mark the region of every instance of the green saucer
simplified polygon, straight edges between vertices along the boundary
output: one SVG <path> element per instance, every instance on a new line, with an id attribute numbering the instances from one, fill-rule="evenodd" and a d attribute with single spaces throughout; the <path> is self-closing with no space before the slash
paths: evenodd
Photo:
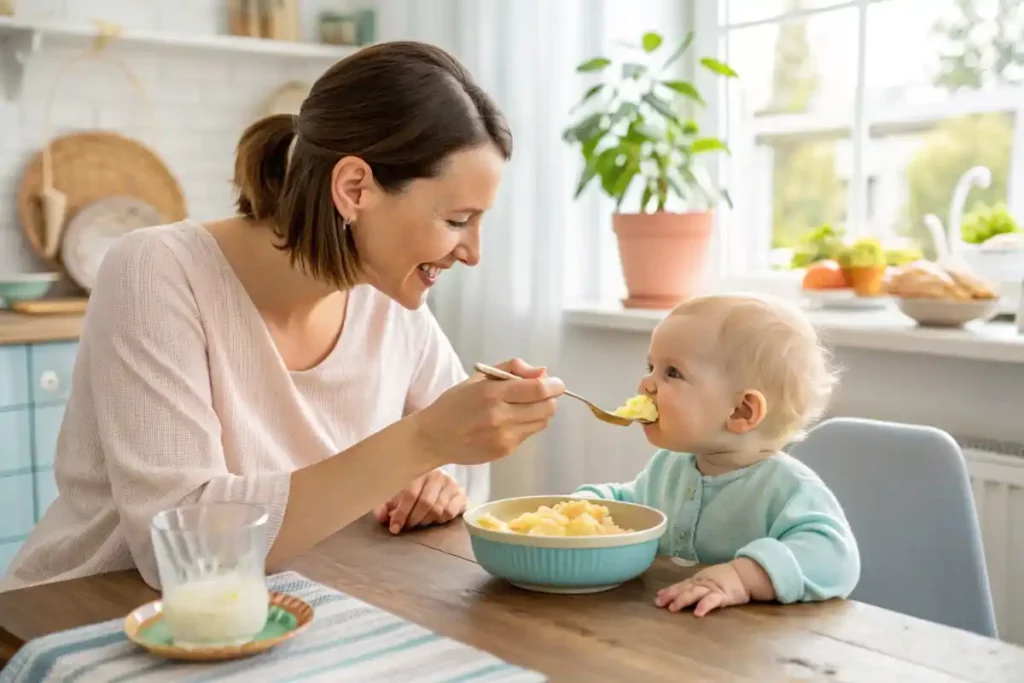
<path id="1" fill-rule="evenodd" d="M 175 644 L 163 618 L 161 601 L 153 601 L 137 608 L 125 617 L 124 630 L 129 640 L 156 655 L 172 659 L 199 661 L 220 661 L 248 656 L 265 651 L 301 633 L 311 624 L 313 617 L 313 608 L 302 599 L 283 593 L 271 592 L 267 620 L 263 629 L 251 640 L 244 643 L 186 647 Z"/>
<path id="2" fill-rule="evenodd" d="M 278 639 L 292 631 L 298 627 L 298 619 L 291 613 L 278 605 L 273 605 L 269 608 L 267 621 L 264 627 L 250 642 L 257 642 Z M 173 647 L 175 643 L 164 619 L 152 620 L 150 625 L 140 629 L 139 638 L 153 645 Z"/>

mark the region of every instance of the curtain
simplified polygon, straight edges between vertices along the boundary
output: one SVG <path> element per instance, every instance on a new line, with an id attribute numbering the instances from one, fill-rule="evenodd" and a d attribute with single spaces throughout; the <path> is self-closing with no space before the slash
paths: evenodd
<path id="1" fill-rule="evenodd" d="M 421 0 L 381 3 L 381 39 L 410 38 L 431 42 L 449 50 L 467 66 L 481 86 L 494 98 L 510 121 L 515 143 L 514 157 L 507 167 L 495 205 L 484 221 L 482 232 L 483 258 L 477 268 L 454 268 L 436 284 L 429 304 L 467 368 L 477 361 L 492 363 L 516 356 L 557 373 L 560 348 L 562 308 L 568 282 L 573 287 L 587 279 L 588 248 L 568 249 L 570 245 L 585 243 L 573 231 L 586 230 L 597 210 L 595 200 L 572 200 L 579 166 L 577 153 L 562 141 L 561 132 L 570 120 L 570 110 L 586 86 L 573 67 L 601 49 L 601 0 Z M 562 478 L 558 454 L 563 422 L 557 417 L 551 428 L 527 441 L 515 454 L 491 466 L 491 498 L 556 491 Z"/>

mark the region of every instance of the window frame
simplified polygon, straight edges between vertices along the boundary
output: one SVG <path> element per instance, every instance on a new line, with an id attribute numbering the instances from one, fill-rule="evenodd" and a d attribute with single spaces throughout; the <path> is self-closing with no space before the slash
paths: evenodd
<path id="1" fill-rule="evenodd" d="M 769 115 L 746 122 L 739 121 L 739 107 L 732 106 L 729 85 L 699 69 L 692 74 L 707 103 L 701 123 L 706 132 L 729 141 L 732 157 L 717 159 L 711 170 L 720 183 L 729 184 L 730 167 L 753 168 L 759 143 L 767 139 L 804 134 L 834 133 L 849 141 L 852 159 L 847 201 L 848 228 L 851 237 L 872 234 L 867 221 L 869 175 L 864 161 L 872 139 L 882 130 L 911 125 L 923 125 L 970 114 L 1007 113 L 1014 119 L 1006 200 L 1009 210 L 1016 214 L 1024 213 L 1024 86 L 980 91 L 962 91 L 937 102 L 920 105 L 876 105 L 867 100 L 868 15 L 871 6 L 900 0 L 848 0 L 824 6 L 791 11 L 743 22 L 728 22 L 729 0 L 710 2 L 687 0 L 696 40 L 689 59 L 712 53 L 729 64 L 729 36 L 732 31 L 764 25 L 776 25 L 852 9 L 857 11 L 857 49 L 853 114 L 839 119 L 834 115 L 819 113 Z M 711 276 L 715 287 L 729 289 L 755 289 L 777 293 L 794 293 L 799 273 L 770 270 L 771 231 L 758 230 L 751 213 L 764 204 L 743 200 L 756 192 L 771 192 L 770 175 L 748 174 L 754 179 L 745 187 L 732 187 L 734 197 L 738 198 L 736 210 L 717 212 Z"/>

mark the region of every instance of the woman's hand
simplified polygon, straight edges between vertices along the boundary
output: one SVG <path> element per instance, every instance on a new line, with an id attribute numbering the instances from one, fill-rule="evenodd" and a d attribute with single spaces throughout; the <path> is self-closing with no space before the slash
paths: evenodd
<path id="1" fill-rule="evenodd" d="M 434 470 L 418 478 L 402 491 L 376 509 L 375 516 L 379 522 L 388 524 L 391 533 L 398 534 L 401 530 L 449 522 L 463 513 L 467 505 L 467 499 L 464 491 L 454 478 L 442 470 Z"/>
<path id="2" fill-rule="evenodd" d="M 556 400 L 565 390 L 560 380 L 546 376 L 544 369 L 531 367 L 521 360 L 516 359 L 497 365 L 501 369 L 523 378 L 514 380 L 492 380 L 478 374 L 445 392 L 432 404 L 410 417 L 415 420 L 420 441 L 425 452 L 437 462 L 469 465 L 487 463 L 511 454 L 523 441 L 546 428 L 556 411 Z"/>

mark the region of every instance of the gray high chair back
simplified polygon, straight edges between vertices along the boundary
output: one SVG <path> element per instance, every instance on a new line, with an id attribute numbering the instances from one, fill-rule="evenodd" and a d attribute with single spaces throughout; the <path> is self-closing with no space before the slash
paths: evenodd
<path id="1" fill-rule="evenodd" d="M 998 636 L 980 531 L 963 452 L 947 432 L 929 427 L 850 418 L 832 418 L 813 428 L 805 439 L 788 449 L 791 455 L 811 467 L 833 491 L 845 511 L 859 545 L 862 565 L 861 580 L 849 598 L 992 637 Z"/>

